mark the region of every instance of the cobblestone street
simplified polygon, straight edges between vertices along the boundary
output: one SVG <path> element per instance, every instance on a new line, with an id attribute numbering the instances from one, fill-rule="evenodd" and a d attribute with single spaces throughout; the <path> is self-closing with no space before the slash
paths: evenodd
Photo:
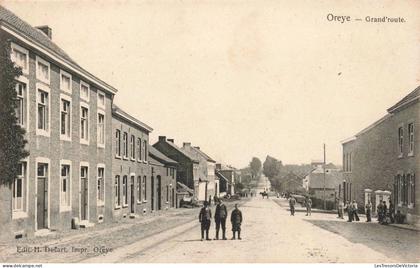
<path id="1" fill-rule="evenodd" d="M 420 237 L 419 232 L 371 223 L 359 222 L 349 223 L 344 220 L 337 219 L 335 214 L 315 213 L 306 217 L 304 212 L 297 212 L 294 217 L 289 214 L 286 199 L 262 199 L 258 197 L 248 200 L 240 206 L 244 217 L 242 240 L 226 240 L 200 241 L 200 227 L 197 219 L 198 209 L 185 209 L 169 211 L 167 215 L 163 214 L 141 219 L 129 220 L 109 225 L 100 225 L 90 229 L 59 234 L 51 237 L 43 237 L 30 240 L 20 240 L 15 244 L 2 249 L 0 262 L 33 262 L 41 259 L 46 262 L 199 262 L 419 262 L 419 251 L 418 242 Z M 34 253 L 17 253 L 17 247 L 42 247 L 47 245 L 49 248 L 66 249 L 65 253 L 50 252 Z M 210 237 L 214 238 L 214 223 L 211 224 Z M 231 238 L 230 226 L 227 222 L 228 238 Z M 228 208 L 230 212 L 234 203 L 228 203 Z M 87 250 L 73 252 L 73 248 Z"/>

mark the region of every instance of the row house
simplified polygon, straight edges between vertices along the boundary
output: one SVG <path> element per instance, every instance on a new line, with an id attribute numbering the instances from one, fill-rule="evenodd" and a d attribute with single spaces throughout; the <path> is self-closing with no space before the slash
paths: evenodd
<path id="1" fill-rule="evenodd" d="M 151 189 L 152 189 L 150 198 L 151 206 L 152 211 L 166 210 L 172 208 L 177 208 L 177 203 L 176 180 L 178 163 L 175 161 L 169 158 L 155 148 L 151 146 L 149 152 L 149 161 L 151 172 Z"/>
<path id="2" fill-rule="evenodd" d="M 419 192 L 418 181 L 420 169 L 420 148 L 419 144 L 420 136 L 418 129 L 420 122 L 420 111 L 419 107 L 420 87 L 418 87 L 400 101 L 388 109 L 386 115 L 354 136 L 342 142 L 343 152 L 343 169 L 344 173 L 341 198 L 345 200 L 355 199 L 359 204 L 365 204 L 370 200 L 373 205 L 374 214 L 379 202 L 384 201 L 389 204 L 389 200 L 394 200 L 395 209 L 405 215 L 408 223 L 418 223 L 419 215 Z"/>
<path id="3" fill-rule="evenodd" d="M 218 179 L 215 174 L 215 167 L 216 161 L 212 159 L 212 158 L 202 151 L 200 147 L 195 147 L 191 146 L 191 143 L 186 143 L 186 141 L 183 145 L 182 149 L 195 157 L 199 162 L 198 173 L 199 179 L 198 186 L 198 194 L 197 196 L 199 201 L 210 200 L 215 196 L 219 197 L 219 186 L 220 184 Z"/>
<path id="4" fill-rule="evenodd" d="M 152 190 L 154 188 L 149 185 L 152 181 L 151 172 L 149 165 L 149 134 L 152 130 L 152 128 L 133 117 L 114 104 L 112 108 L 112 131 L 114 140 L 112 147 L 113 154 L 112 159 L 112 175 L 107 183 L 109 195 L 109 203 L 114 205 L 109 207 L 111 215 L 115 219 L 123 217 L 139 215 L 153 210 L 153 205 L 149 202 L 148 197 L 153 195 Z"/>
<path id="5" fill-rule="evenodd" d="M 106 218 L 105 203 L 105 182 L 107 177 L 111 175 L 111 105 L 116 89 L 91 74 L 80 66 L 52 41 L 52 30 L 47 26 L 35 28 L 28 24 L 6 9 L 0 6 L 0 40 L 9 40 L 12 60 L 22 69 L 23 74 L 17 78 L 16 90 L 18 97 L 17 115 L 19 124 L 26 130 L 27 149 L 31 154 L 20 163 L 20 173 L 11 186 L 1 186 L 1 205 L 0 222 L 3 235 L 11 234 L 17 237 L 28 236 L 49 231 L 70 228 L 73 217 L 77 218 L 84 224 L 101 222 Z"/>
<path id="6" fill-rule="evenodd" d="M 216 167 L 216 175 L 219 179 L 220 183 L 219 189 L 220 193 L 221 198 L 222 197 L 226 195 L 234 195 L 235 193 L 235 169 L 229 166 L 224 165 L 217 162 Z"/>
<path id="7" fill-rule="evenodd" d="M 173 139 L 166 139 L 166 136 L 159 136 L 158 141 L 152 146 L 162 153 L 167 157 L 178 163 L 178 168 L 176 176 L 177 181 L 192 191 L 195 198 L 197 198 L 198 193 L 199 189 L 199 171 L 202 172 L 199 168 L 199 160 L 195 156 L 191 154 L 187 151 L 182 148 L 178 147 L 175 143 Z"/>

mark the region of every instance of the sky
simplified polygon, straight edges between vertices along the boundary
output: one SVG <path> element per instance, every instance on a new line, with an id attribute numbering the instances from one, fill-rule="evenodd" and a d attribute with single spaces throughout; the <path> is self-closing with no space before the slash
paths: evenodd
<path id="1" fill-rule="evenodd" d="M 240 168 L 247 166 L 254 155 L 263 161 L 268 154 L 288 164 L 300 164 L 323 158 L 323 142 L 327 145 L 327 162 L 341 164 L 342 152 L 341 141 L 355 134 L 386 114 L 386 109 L 393 105 L 420 84 L 420 30 L 419 1 L 288 1 L 242 1 L 236 0 L 192 1 L 10 1 L 0 0 L 1 4 L 32 25 L 49 25 L 52 29 L 52 39 L 84 68 L 119 90 L 114 100 L 121 108 L 152 127 L 151 142 L 155 142 L 160 135 L 175 139 L 175 143 L 181 146 L 184 141 L 199 147 L 217 161 Z M 405 23 L 367 23 L 365 17 L 404 17 Z M 352 17 L 350 22 L 328 21 L 327 14 Z"/>

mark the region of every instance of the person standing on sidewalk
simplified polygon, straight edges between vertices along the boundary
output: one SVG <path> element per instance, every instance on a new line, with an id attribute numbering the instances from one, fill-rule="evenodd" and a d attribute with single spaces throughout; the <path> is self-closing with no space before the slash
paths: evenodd
<path id="1" fill-rule="evenodd" d="M 358 209 L 358 206 L 356 200 L 353 200 L 352 204 L 353 216 L 355 221 L 359 221 L 360 220 L 357 213 Z"/>
<path id="2" fill-rule="evenodd" d="M 348 217 L 348 222 L 352 222 L 353 220 L 353 215 L 352 206 L 348 200 L 346 203 L 346 204 L 345 208 L 347 209 Z"/>
<path id="3" fill-rule="evenodd" d="M 312 202 L 311 197 L 310 199 L 309 195 L 305 201 L 306 208 L 307 212 L 306 216 L 309 216 L 307 215 L 311 216 L 311 212 Z"/>
<path id="4" fill-rule="evenodd" d="M 238 232 L 238 239 L 241 240 L 241 235 L 240 237 L 241 231 L 241 224 L 243 219 L 242 214 L 242 213 L 238 208 L 238 204 L 235 204 L 235 209 L 232 211 L 231 215 L 231 219 L 232 229 L 233 235 L 232 240 L 236 240 L 235 233 Z"/>
<path id="5" fill-rule="evenodd" d="M 365 206 L 366 211 L 366 215 L 367 219 L 366 222 L 371 222 L 371 213 L 372 205 L 370 199 L 367 204 Z"/>
<path id="6" fill-rule="evenodd" d="M 378 218 L 378 222 L 381 224 L 382 224 L 384 215 L 383 205 L 381 201 L 380 201 L 377 207 Z"/>
<path id="7" fill-rule="evenodd" d="M 219 234 L 220 226 L 222 227 L 222 235 L 223 233 L 222 239 L 225 240 L 226 240 L 226 234 L 225 236 L 226 228 L 227 209 L 226 207 L 222 200 L 219 200 L 216 207 L 215 213 L 216 233 L 216 240 L 220 239 L 219 238 Z"/>
<path id="8" fill-rule="evenodd" d="M 340 199 L 339 198 L 338 205 L 338 218 L 343 219 L 344 219 L 344 202 Z"/>
<path id="9" fill-rule="evenodd" d="M 295 210 L 296 199 L 292 196 L 291 196 L 289 200 L 289 204 L 291 215 L 292 216 L 294 216 Z"/>
<path id="10" fill-rule="evenodd" d="M 211 215 L 211 210 L 208 206 L 208 205 L 207 201 L 204 201 L 204 205 L 199 214 L 199 221 L 201 224 L 201 241 L 205 240 L 204 239 L 204 232 L 206 232 L 206 240 L 210 240 L 209 237 L 209 230 L 211 222 L 212 214 Z"/>
<path id="11" fill-rule="evenodd" d="M 389 211 L 390 223 L 395 223 L 395 219 L 394 215 L 395 211 L 395 208 L 391 200 L 389 200 Z"/>

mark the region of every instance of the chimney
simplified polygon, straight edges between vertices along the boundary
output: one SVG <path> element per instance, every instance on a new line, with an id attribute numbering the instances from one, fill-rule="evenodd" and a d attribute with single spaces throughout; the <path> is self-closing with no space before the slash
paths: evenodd
<path id="1" fill-rule="evenodd" d="M 44 26 L 40 26 L 34 27 L 41 31 L 50 39 L 52 39 L 52 29 L 47 25 L 42 25 Z"/>
<path id="2" fill-rule="evenodd" d="M 166 141 L 166 136 L 159 136 L 159 141 Z"/>
<path id="3" fill-rule="evenodd" d="M 191 145 L 191 143 L 189 142 L 184 142 L 183 145 L 184 149 L 186 147 L 190 147 Z"/>
<path id="4" fill-rule="evenodd" d="M 200 147 L 199 146 L 195 146 L 197 147 L 193 147 L 195 148 L 199 150 L 200 150 Z"/>
<path id="5" fill-rule="evenodd" d="M 216 169 L 219 170 L 221 170 L 221 164 L 219 163 L 216 164 Z"/>
<path id="6" fill-rule="evenodd" d="M 172 143 L 174 143 L 174 139 L 168 139 L 166 140 Z"/>

